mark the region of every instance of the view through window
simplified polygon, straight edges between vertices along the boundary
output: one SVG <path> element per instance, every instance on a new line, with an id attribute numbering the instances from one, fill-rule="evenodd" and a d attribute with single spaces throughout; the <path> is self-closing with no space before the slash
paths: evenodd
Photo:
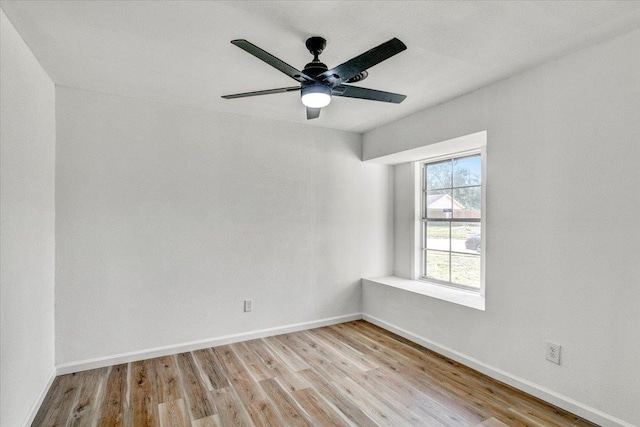
<path id="1" fill-rule="evenodd" d="M 422 279 L 428 280 L 473 290 L 481 290 L 482 264 L 481 260 L 482 238 L 481 222 L 482 216 L 482 159 L 479 153 L 422 164 Z"/>

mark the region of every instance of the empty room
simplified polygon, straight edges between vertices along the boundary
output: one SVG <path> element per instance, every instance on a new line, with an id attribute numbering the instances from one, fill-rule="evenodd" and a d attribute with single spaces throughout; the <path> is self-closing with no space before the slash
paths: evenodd
<path id="1" fill-rule="evenodd" d="M 640 222 L 634 215 L 640 212 L 640 1 L 178 1 L 0 0 L 0 281 L 0 423 L 1 427 L 98 426 L 482 426 L 640 426 Z"/>

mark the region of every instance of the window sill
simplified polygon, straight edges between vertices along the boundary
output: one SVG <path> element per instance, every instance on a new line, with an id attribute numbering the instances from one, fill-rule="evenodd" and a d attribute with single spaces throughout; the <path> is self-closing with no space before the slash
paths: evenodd
<path id="1" fill-rule="evenodd" d="M 485 311 L 485 297 L 477 293 L 460 289 L 451 288 L 446 286 L 431 283 L 424 281 L 418 281 L 406 279 L 394 276 L 385 276 L 387 277 L 367 278 L 363 279 L 363 283 L 370 282 L 387 286 L 445 301 L 475 309 Z"/>

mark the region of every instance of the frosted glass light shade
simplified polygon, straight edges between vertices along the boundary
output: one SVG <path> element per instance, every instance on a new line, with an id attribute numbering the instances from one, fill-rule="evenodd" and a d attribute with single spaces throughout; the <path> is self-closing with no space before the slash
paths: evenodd
<path id="1" fill-rule="evenodd" d="M 317 84 L 312 85 L 304 86 L 301 91 L 301 100 L 303 104 L 307 107 L 312 108 L 322 108 L 328 105 L 331 101 L 331 90 L 328 86 Z"/>

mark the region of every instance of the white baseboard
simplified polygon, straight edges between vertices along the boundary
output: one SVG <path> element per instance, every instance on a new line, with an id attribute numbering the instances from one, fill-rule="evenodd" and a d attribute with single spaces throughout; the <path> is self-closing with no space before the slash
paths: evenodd
<path id="1" fill-rule="evenodd" d="M 56 375 L 61 375 L 141 360 L 218 346 L 243 341 L 315 328 L 362 319 L 362 313 L 354 313 L 352 314 L 328 318 L 295 324 L 247 332 L 167 346 L 148 349 L 104 357 L 56 365 Z"/>
<path id="2" fill-rule="evenodd" d="M 33 404 L 29 411 L 28 415 L 23 424 L 23 427 L 27 427 L 31 426 L 52 384 L 56 376 L 56 370 L 57 369 L 53 368 L 50 373 L 49 377 L 41 390 L 36 400 Z"/>
<path id="3" fill-rule="evenodd" d="M 556 406 L 604 427 L 635 427 L 629 423 L 541 386 L 484 363 L 476 359 L 439 344 L 399 327 L 370 315 L 363 313 L 362 318 L 367 321 L 380 327 L 403 337 L 451 359 L 474 369 L 484 374 Z"/>

